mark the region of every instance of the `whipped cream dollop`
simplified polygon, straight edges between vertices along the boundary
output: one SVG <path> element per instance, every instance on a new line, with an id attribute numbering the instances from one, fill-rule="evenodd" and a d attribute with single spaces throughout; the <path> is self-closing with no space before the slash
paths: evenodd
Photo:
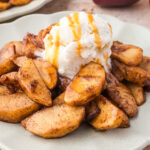
<path id="1" fill-rule="evenodd" d="M 110 65 L 110 60 L 112 40 L 112 30 L 110 25 L 103 19 L 97 15 L 83 12 L 76 12 L 62 18 L 58 23 L 53 26 L 49 34 L 47 34 L 44 40 L 45 50 L 44 55 L 44 59 L 48 61 L 55 66 L 58 70 L 59 74 L 60 74 L 71 79 L 76 75 L 82 66 L 92 61 L 102 64 L 107 72 L 109 71 Z"/>

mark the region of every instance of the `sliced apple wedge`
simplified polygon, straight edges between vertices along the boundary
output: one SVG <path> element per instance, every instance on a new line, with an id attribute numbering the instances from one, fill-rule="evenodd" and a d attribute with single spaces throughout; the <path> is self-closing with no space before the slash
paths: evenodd
<path id="1" fill-rule="evenodd" d="M 38 60 L 34 59 L 33 61 L 37 68 L 40 73 L 40 74 L 48 88 L 51 89 L 52 89 L 56 86 L 57 82 L 57 72 L 55 68 L 48 62 L 43 60 Z M 20 56 L 22 57 L 18 57 L 13 61 L 18 67 L 22 67 L 22 66 L 28 58 L 25 56 Z"/>
<path id="2" fill-rule="evenodd" d="M 92 101 L 86 105 L 85 109 L 86 111 L 86 120 L 89 121 L 90 121 L 97 116 L 100 112 L 100 108 L 98 106 L 97 102 L 94 100 Z"/>
<path id="3" fill-rule="evenodd" d="M 127 86 L 130 90 L 135 99 L 138 106 L 142 105 L 145 101 L 145 96 L 144 92 L 143 87 L 139 86 L 138 84 L 130 83 L 129 82 L 126 84 Z"/>
<path id="4" fill-rule="evenodd" d="M 57 72 L 56 70 L 49 62 L 40 60 L 33 60 L 33 61 L 37 68 L 40 73 L 40 74 L 48 88 L 51 89 L 52 89 L 56 86 L 57 82 Z"/>
<path id="5" fill-rule="evenodd" d="M 107 92 L 110 99 L 121 109 L 130 117 L 134 117 L 137 113 L 138 110 L 135 99 L 132 94 L 130 90 L 124 85 L 117 80 L 112 74 L 107 74 L 106 76 L 107 84 L 108 82 L 107 88 Z"/>
<path id="6" fill-rule="evenodd" d="M 143 59 L 140 65 L 138 66 L 143 69 L 148 73 L 150 74 L 150 57 L 146 56 L 143 56 Z M 150 85 L 148 85 L 143 88 L 147 91 L 150 91 Z"/>
<path id="7" fill-rule="evenodd" d="M 11 72 L 6 74 L 5 74 L 0 77 L 0 83 L 8 87 L 9 90 L 13 92 L 11 93 L 14 93 L 19 90 L 21 89 L 19 84 L 18 81 L 17 76 L 17 72 Z"/>
<path id="8" fill-rule="evenodd" d="M 93 63 L 95 62 L 90 62 L 90 63 L 83 67 L 75 77 L 72 81 L 67 88 L 65 92 L 65 97 L 64 99 L 67 104 L 72 105 L 83 105 L 91 101 L 92 100 L 101 93 L 101 91 L 105 82 L 105 71 L 103 67 L 99 64 Z"/>
<path id="9" fill-rule="evenodd" d="M 63 77 L 59 75 L 58 80 L 58 87 L 61 92 L 64 92 L 69 84 L 71 83 L 71 79 L 67 78 L 68 77 Z"/>
<path id="10" fill-rule="evenodd" d="M 25 62 L 28 58 L 25 56 L 21 56 L 16 58 L 12 61 L 19 67 L 22 67 Z"/>
<path id="11" fill-rule="evenodd" d="M 48 108 L 46 108 L 36 113 L 22 121 L 22 126 L 27 130 L 37 135 L 41 136 L 45 138 L 56 138 L 64 136 L 68 134 L 78 128 L 80 124 L 84 118 L 85 114 L 85 108 L 82 106 L 78 107 L 70 106 L 66 104 L 59 104 L 61 105 L 56 105 L 52 107 Z"/>
<path id="12" fill-rule="evenodd" d="M 40 48 L 36 42 L 36 38 L 37 36 L 33 34 L 29 33 L 26 33 L 28 34 L 24 37 L 23 42 L 23 51 L 24 55 L 30 58 L 37 58 L 40 56 L 38 54 L 42 52 L 43 50 L 44 49 Z"/>
<path id="13" fill-rule="evenodd" d="M 146 56 L 143 56 L 143 58 L 141 64 L 138 66 L 143 69 L 149 73 L 150 73 L 150 57 Z"/>
<path id="14" fill-rule="evenodd" d="M 9 45 L 9 43 L 7 44 L 1 49 L 0 54 L 0 75 L 3 75 L 4 74 L 15 70 L 17 66 L 13 63 L 13 61 L 17 55 L 15 50 L 15 46 L 13 45 Z"/>
<path id="15" fill-rule="evenodd" d="M 61 93 L 60 95 L 53 100 L 53 105 L 64 104 L 65 103 L 64 99 L 65 93 Z"/>
<path id="16" fill-rule="evenodd" d="M 6 86 L 0 85 L 0 95 L 6 95 L 13 94 L 11 92 Z"/>
<path id="17" fill-rule="evenodd" d="M 113 60 L 113 62 L 119 69 L 123 75 L 125 80 L 127 80 L 127 81 L 139 84 L 141 86 L 149 86 L 150 84 L 150 74 L 143 69 L 139 67 L 131 66 L 126 65 L 116 60 Z"/>
<path id="18" fill-rule="evenodd" d="M 51 94 L 49 90 L 47 88 L 44 82 L 41 77 L 39 72 L 33 62 L 34 61 L 30 59 L 29 58 L 19 70 L 17 75 L 19 83 L 21 87 L 27 95 L 30 98 L 34 101 L 43 105 L 47 106 L 51 106 L 52 104 Z"/>
<path id="19" fill-rule="evenodd" d="M 136 46 L 132 45 L 127 45 L 117 41 L 116 40 L 113 44 L 112 49 L 111 47 L 112 53 L 111 57 L 116 59 L 127 65 L 135 66 L 140 64 L 142 62 L 143 54 L 143 50 L 140 48 Z"/>
<path id="20" fill-rule="evenodd" d="M 23 93 L 14 93 L 16 94 L 8 95 L 0 95 L 0 120 L 3 121 L 4 121 L 12 123 L 17 123 L 19 122 L 29 115 L 30 115 L 34 112 L 38 110 L 40 107 L 40 105 L 36 103 L 31 100 Z"/>
<path id="21" fill-rule="evenodd" d="M 124 77 L 122 73 L 119 69 L 113 62 L 112 60 L 111 62 L 112 68 L 111 69 L 111 73 L 120 81 L 121 81 L 125 78 Z"/>
<path id="22" fill-rule="evenodd" d="M 123 111 L 122 111 L 113 104 L 108 99 L 101 95 L 102 96 L 100 96 L 96 98 L 96 102 L 100 110 L 101 110 L 99 114 L 93 119 L 88 123 L 93 126 L 95 128 L 99 130 L 107 130 L 120 127 L 120 126 L 125 127 L 125 126 L 128 127 L 129 125 L 129 120 L 128 118 Z"/>

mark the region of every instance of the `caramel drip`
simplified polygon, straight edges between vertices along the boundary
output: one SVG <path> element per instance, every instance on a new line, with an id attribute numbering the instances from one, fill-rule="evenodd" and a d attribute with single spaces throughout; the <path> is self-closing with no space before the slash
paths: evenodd
<path id="1" fill-rule="evenodd" d="M 98 49 L 101 49 L 102 43 L 101 38 L 100 38 L 98 30 L 95 24 L 94 25 L 94 20 L 92 14 L 88 13 L 87 15 L 88 15 L 89 24 L 91 25 L 95 38 L 95 42 L 97 46 Z"/>
<path id="2" fill-rule="evenodd" d="M 76 11 L 76 13 L 74 13 L 72 17 L 70 16 L 68 16 L 68 19 L 70 23 L 70 28 L 71 26 L 74 37 L 74 41 L 76 41 L 78 45 L 77 53 L 81 56 L 81 50 L 82 46 L 80 42 L 81 36 L 81 28 L 79 20 L 79 15 Z"/>
<path id="3" fill-rule="evenodd" d="M 95 58 L 93 59 L 96 63 L 101 64 L 102 64 L 100 60 L 101 59 Z"/>
<path id="4" fill-rule="evenodd" d="M 53 42 L 53 36 L 50 34 L 47 39 L 49 43 L 46 50 L 45 55 L 45 59 L 51 63 L 53 62 L 51 62 L 48 52 L 49 54 L 49 50 L 52 46 L 53 44 L 52 40 Z"/>
<path id="5" fill-rule="evenodd" d="M 108 61 L 109 57 L 109 53 L 107 51 L 107 53 L 103 55 L 107 68 L 109 69 Z"/>
<path id="6" fill-rule="evenodd" d="M 56 38 L 54 42 L 53 41 L 54 38 L 53 38 L 52 34 L 50 34 L 47 40 L 49 41 L 49 44 L 46 50 L 46 51 L 45 55 L 46 59 L 47 60 L 57 68 L 58 68 L 58 58 L 59 50 L 60 42 L 60 38 L 59 31 L 57 31 L 56 36 Z M 54 55 L 50 56 L 49 53 L 49 48 L 50 50 L 54 45 L 54 47 L 53 51 L 55 52 L 51 53 Z M 55 24 L 58 25 L 60 24 Z"/>
<path id="7" fill-rule="evenodd" d="M 110 29 L 111 35 L 112 37 L 112 28 L 110 24 L 108 24 L 108 25 Z"/>
<path id="8" fill-rule="evenodd" d="M 52 54 L 54 54 L 52 59 L 52 63 L 57 69 L 58 67 L 58 58 L 59 50 L 60 42 L 60 38 L 59 31 L 57 31 L 56 36 L 56 40 L 54 44 L 55 46 L 54 53 Z"/>

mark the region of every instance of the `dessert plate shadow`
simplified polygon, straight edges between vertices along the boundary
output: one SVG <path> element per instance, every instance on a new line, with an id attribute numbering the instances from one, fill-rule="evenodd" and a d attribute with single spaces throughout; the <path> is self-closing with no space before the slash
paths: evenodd
<path id="1" fill-rule="evenodd" d="M 56 139 L 44 139 L 34 135 L 28 132 L 19 124 L 11 124 L 0 122 L 0 148 L 3 150 L 28 150 L 26 149 L 39 150 L 43 149 L 46 150 L 64 150 L 68 149 L 73 150 L 131 150 L 141 150 L 150 143 L 150 118 L 149 120 L 150 112 L 150 94 L 146 93 L 146 103 L 139 108 L 139 112 L 137 117 L 131 119 L 131 127 L 124 129 L 116 129 L 108 131 L 103 132 L 99 132 L 95 130 L 89 126 L 84 124 L 76 131 L 70 134 L 65 137 Z M 60 12 L 55 14 L 45 15 L 37 14 L 33 15 L 29 15 L 21 18 L 11 23 L 3 24 L 0 25 L 0 34 L 1 32 L 0 41 L 0 48 L 6 43 L 11 41 L 22 40 L 23 36 L 28 32 L 37 34 L 41 29 L 45 28 L 51 24 L 56 22 L 62 17 L 66 15 L 71 12 Z M 143 27 L 133 24 L 126 23 L 119 20 L 111 16 L 105 15 L 100 15 L 105 19 L 112 25 L 113 35 L 113 40 L 118 40 L 125 43 L 134 44 L 141 47 L 144 51 L 144 55 L 150 56 L 150 31 Z"/>

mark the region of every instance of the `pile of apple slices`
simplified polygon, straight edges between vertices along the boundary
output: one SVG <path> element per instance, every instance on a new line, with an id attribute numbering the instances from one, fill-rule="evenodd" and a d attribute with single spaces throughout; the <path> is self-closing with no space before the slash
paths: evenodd
<path id="1" fill-rule="evenodd" d="M 50 25 L 46 30 L 42 30 L 37 36 L 28 33 L 24 38 L 23 41 L 12 42 L 5 45 L 0 52 L 0 120 L 11 123 L 21 123 L 24 128 L 34 134 L 47 138 L 55 138 L 64 136 L 77 129 L 82 122 L 86 122 L 94 128 L 98 130 L 107 130 L 117 128 L 125 128 L 130 126 L 129 118 L 136 116 L 139 106 L 145 102 L 144 89 L 149 89 L 150 85 L 150 57 L 143 57 L 143 51 L 141 48 L 131 45 L 126 45 L 119 42 L 114 42 L 112 48 L 112 68 L 110 72 L 106 73 L 102 65 L 92 62 L 82 67 L 73 80 L 60 76 L 55 68 L 48 62 L 39 59 L 35 54 L 36 51 L 41 51 L 44 49 L 43 44 L 43 39 L 46 34 L 51 29 Z"/>

